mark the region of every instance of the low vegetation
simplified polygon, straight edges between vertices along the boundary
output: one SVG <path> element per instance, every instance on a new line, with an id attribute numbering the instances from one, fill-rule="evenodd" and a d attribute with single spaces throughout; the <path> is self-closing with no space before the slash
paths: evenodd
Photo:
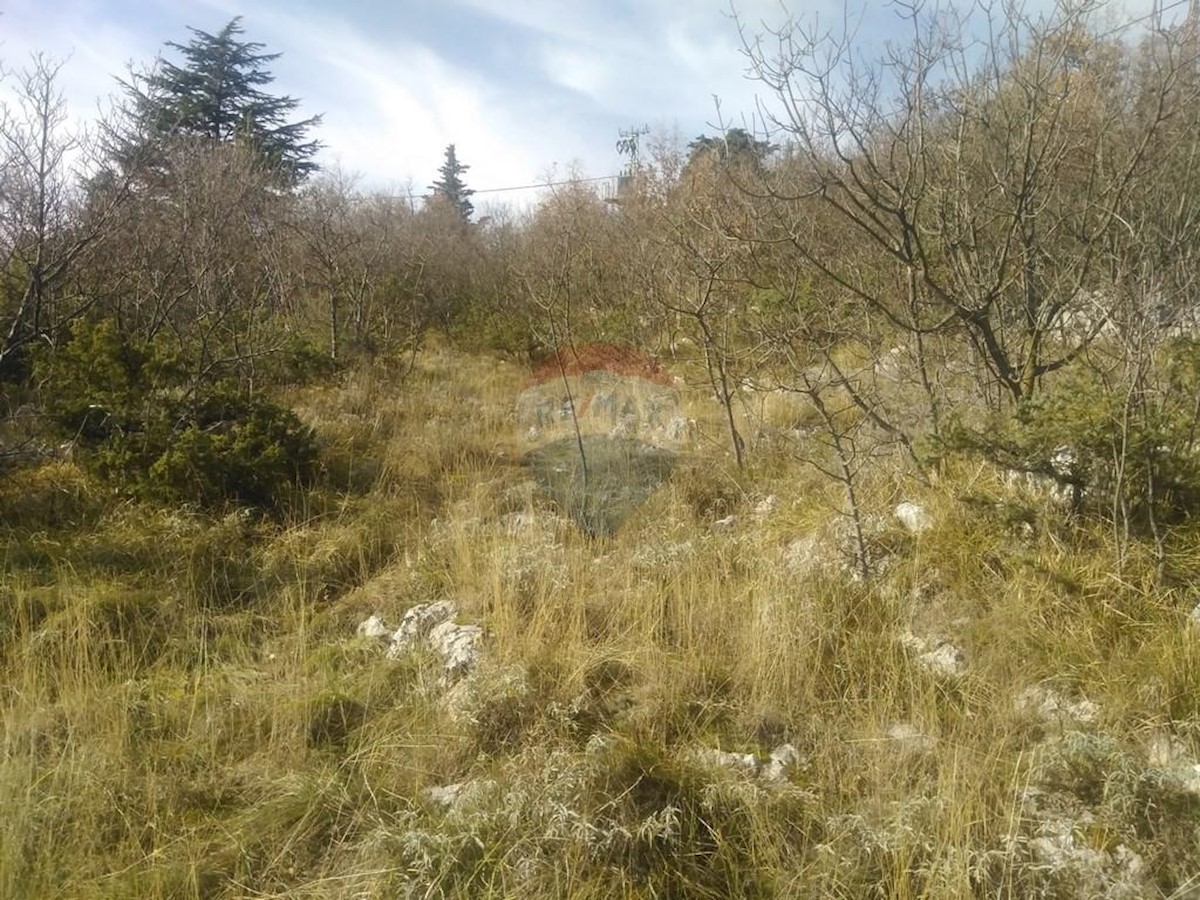
<path id="1" fill-rule="evenodd" d="M 784 454 L 761 452 L 741 471 L 721 445 L 696 439 L 669 480 L 610 538 L 588 538 L 534 488 L 511 412 L 528 370 L 490 357 L 430 349 L 403 385 L 364 369 L 291 396 L 327 461 L 315 484 L 283 515 L 185 508 L 115 495 L 74 457 L 7 476 L 4 585 L 1 893 L 10 896 L 694 896 L 1170 896 L 1189 886 L 1197 856 L 1196 728 L 1200 643 L 1189 619 L 1200 552 L 1190 529 L 1178 533 L 1164 584 L 1151 551 L 1134 553 L 1117 575 L 1110 528 L 1072 516 L 1046 489 L 1010 483 L 997 466 L 959 455 L 946 459 L 937 481 L 918 489 L 900 466 L 877 465 L 864 479 L 862 497 L 877 576 L 857 579 L 844 541 L 842 495 L 815 469 Z M 371 614 L 395 626 L 409 608 L 451 598 L 461 620 L 482 626 L 481 661 L 466 679 L 445 684 L 437 657 L 419 650 L 389 660 L 384 644 L 355 630 Z M 910 637 L 952 643 L 964 656 L 961 672 L 928 667 Z M 720 434 L 720 407 L 700 391 L 684 395 L 699 434 Z M 890 512 L 901 495 L 922 506 L 930 527 L 913 534 Z M 796 752 L 776 780 L 763 774 L 772 751 L 788 743 Z"/>
<path id="2" fill-rule="evenodd" d="M 791 18 L 743 37 L 749 65 L 775 99 L 760 137 L 735 127 L 684 146 L 624 133 L 628 169 L 610 203 L 579 179 L 524 214 L 475 215 L 453 145 L 426 202 L 362 193 L 345 174 L 317 172 L 316 117 L 290 121 L 300 101 L 278 97 L 256 118 L 272 58 L 234 22 L 174 48 L 185 60 L 130 74 L 125 107 L 87 133 L 70 132 L 51 61 L 35 58 L 0 119 L 0 897 L 828 897 L 1183 898 L 1199 892 L 1200 832 L 1200 323 L 1194 293 L 1200 218 L 1197 21 L 1158 14 L 1120 26 L 1086 3 L 1031 17 L 1010 6 L 936 14 L 919 4 L 896 9 L 909 37 L 877 59 Z M 216 72 L 230 92 L 192 103 Z"/>

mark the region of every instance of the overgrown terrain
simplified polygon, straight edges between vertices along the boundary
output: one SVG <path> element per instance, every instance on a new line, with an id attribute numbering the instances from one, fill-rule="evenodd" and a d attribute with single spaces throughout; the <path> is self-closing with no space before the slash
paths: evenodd
<path id="1" fill-rule="evenodd" d="M 367 193 L 342 173 L 318 171 L 317 117 L 294 119 L 301 101 L 268 93 L 270 54 L 237 21 L 169 48 L 182 59 L 128 74 L 123 105 L 89 131 L 74 131 L 55 87 L 61 66 L 36 57 L 0 117 L 0 897 L 778 897 L 1181 898 L 1200 895 L 1200 318 L 1195 294 L 1200 214 L 1200 21 L 1165 11 L 1121 24 L 1100 5 L 1064 4 L 1038 18 L 1011 7 L 939 8 L 896 6 L 897 37 L 880 56 L 792 18 L 741 32 L 748 65 L 768 93 L 759 126 L 682 142 L 623 134 L 627 170 L 610 198 L 578 178 L 524 213 L 476 214 L 454 145 L 424 201 Z"/>
<path id="2" fill-rule="evenodd" d="M 954 459 L 928 488 L 883 465 L 864 478 L 870 540 L 882 575 L 859 581 L 839 547 L 843 501 L 820 473 L 783 455 L 764 453 L 744 472 L 718 446 L 691 443 L 672 477 L 611 539 L 588 538 L 541 497 L 521 459 L 512 405 L 527 376 L 517 364 L 430 350 L 403 384 L 367 368 L 291 397 L 304 420 L 315 427 L 327 469 L 322 484 L 280 520 L 240 512 L 206 514 L 113 497 L 69 459 L 6 478 L 0 869 L 4 896 L 556 896 L 1187 896 L 1198 849 L 1200 643 L 1190 618 L 1199 548 L 1182 534 L 1172 561 L 1176 587 L 1159 584 L 1152 553 L 1136 555 L 1117 577 L 1110 530 L 1075 520 L 1047 493 L 1007 483 L 993 465 Z M 372 614 L 395 626 L 409 608 L 448 598 L 483 633 L 478 664 L 467 676 L 446 678 L 440 657 L 419 648 L 389 660 L 385 641 L 355 631 Z M 701 432 L 720 423 L 717 403 L 689 392 L 688 409 Z M 914 534 L 891 514 L 899 498 L 920 504 L 928 520 Z M 957 649 L 951 667 L 932 663 L 921 643 Z M 789 743 L 780 772 L 769 772 L 771 751 Z"/>

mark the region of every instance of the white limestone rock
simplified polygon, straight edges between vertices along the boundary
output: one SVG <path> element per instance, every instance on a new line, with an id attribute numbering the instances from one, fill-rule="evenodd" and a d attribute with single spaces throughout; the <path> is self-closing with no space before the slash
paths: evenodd
<path id="1" fill-rule="evenodd" d="M 591 759 L 598 759 L 602 757 L 611 749 L 615 742 L 611 735 L 600 732 L 596 732 L 589 737 L 585 745 L 584 752 L 585 756 Z"/>
<path id="2" fill-rule="evenodd" d="M 1100 711 L 1099 705 L 1085 698 L 1072 701 L 1047 686 L 1041 685 L 1034 685 L 1022 692 L 1017 699 L 1017 706 L 1021 711 L 1035 715 L 1044 720 L 1061 724 L 1067 723 L 1086 724 L 1094 722 Z"/>
<path id="3" fill-rule="evenodd" d="M 1065 483 L 1058 478 L 1036 472 L 1013 469 L 1006 469 L 1002 474 L 1002 481 L 1008 489 L 1032 498 L 1044 498 L 1059 509 L 1069 509 L 1074 502 L 1076 489 L 1069 483 Z M 1057 469 L 1067 466 L 1069 458 L 1056 452 L 1052 466 Z"/>
<path id="4" fill-rule="evenodd" d="M 406 612 L 398 629 L 393 633 L 390 646 L 386 654 L 389 659 L 398 659 L 405 653 L 417 646 L 428 637 L 434 627 L 453 618 L 457 611 L 455 604 L 447 599 L 432 603 L 421 604 L 410 609 Z"/>
<path id="5" fill-rule="evenodd" d="M 1184 791 L 1200 797 L 1200 762 L 1190 755 L 1181 741 L 1163 733 L 1158 733 L 1151 738 L 1147 746 L 1147 758 L 1150 765 L 1162 771 Z"/>
<path id="6" fill-rule="evenodd" d="M 1050 459 L 1050 465 L 1055 474 L 1064 478 L 1072 477 L 1076 474 L 1078 466 L 1078 454 L 1075 449 L 1066 444 L 1055 449 Z"/>
<path id="7" fill-rule="evenodd" d="M 771 494 L 757 503 L 754 509 L 754 514 L 756 518 L 760 520 L 768 518 L 775 510 L 778 504 L 778 499 L 776 495 Z"/>
<path id="8" fill-rule="evenodd" d="M 801 762 L 802 756 L 795 746 L 789 743 L 785 743 L 775 748 L 771 753 L 768 759 L 761 767 L 759 771 L 759 778 L 768 783 L 780 784 L 786 782 L 788 771 Z"/>
<path id="9" fill-rule="evenodd" d="M 959 678 L 966 674 L 967 664 L 965 651 L 949 641 L 923 638 L 906 631 L 898 640 L 915 658 L 917 664 L 935 676 L 949 678 Z"/>
<path id="10" fill-rule="evenodd" d="M 451 621 L 444 621 L 432 628 L 428 638 L 429 644 L 442 658 L 446 675 L 452 677 L 462 676 L 471 671 L 478 662 L 479 646 L 482 636 L 482 628 L 475 625 L 461 625 Z"/>
<path id="11" fill-rule="evenodd" d="M 965 653 L 962 649 L 950 643 L 946 642 L 927 652 L 920 655 L 919 659 L 926 669 L 938 675 L 953 678 L 957 678 L 965 675 L 967 666 Z"/>
<path id="12" fill-rule="evenodd" d="M 724 769 L 745 774 L 755 774 L 758 767 L 757 757 L 752 753 L 740 753 L 724 751 L 712 748 L 697 748 L 692 751 L 693 758 L 702 765 Z"/>
<path id="13" fill-rule="evenodd" d="M 884 733 L 889 742 L 906 751 L 923 752 L 933 748 L 935 740 L 922 732 L 909 722 L 898 722 L 890 725 Z"/>
<path id="14" fill-rule="evenodd" d="M 478 778 L 441 786 L 433 786 L 424 790 L 423 795 L 427 802 L 434 806 L 439 807 L 449 816 L 461 816 L 477 814 L 478 810 L 494 808 L 499 787 L 496 781 L 486 778 Z"/>
<path id="15" fill-rule="evenodd" d="M 923 506 L 911 501 L 903 501 L 896 506 L 893 512 L 895 516 L 909 533 L 918 534 L 926 532 L 933 528 L 935 522 Z"/>
<path id="16" fill-rule="evenodd" d="M 374 614 L 360 623 L 357 628 L 357 633 L 359 637 L 370 639 L 376 639 L 385 638 L 391 635 L 392 631 L 379 616 Z"/>
<path id="17" fill-rule="evenodd" d="M 426 799 L 432 804 L 447 809 L 454 805 L 463 789 L 464 783 L 453 783 L 448 785 L 428 787 L 424 792 Z"/>
<path id="18" fill-rule="evenodd" d="M 1094 847 L 1080 837 L 1090 823 L 1090 817 L 1077 820 L 1063 818 L 1044 821 L 1038 826 L 1038 834 L 1029 841 L 1028 847 L 1035 863 L 1046 868 L 1072 885 L 1078 891 L 1074 896 L 1112 900 L 1132 900 L 1146 896 L 1148 870 L 1143 858 L 1123 844 L 1119 844 L 1111 851 Z"/>
<path id="19" fill-rule="evenodd" d="M 399 628 L 391 636 L 391 642 L 386 654 L 388 659 L 398 659 L 419 646 L 426 646 L 441 657 L 447 680 L 456 679 L 470 672 L 479 660 L 479 646 L 484 631 L 479 626 L 459 624 L 454 621 L 456 606 L 451 601 L 444 600 L 414 607 L 406 613 Z M 361 634 L 368 622 L 359 627 Z"/>
<path id="20" fill-rule="evenodd" d="M 765 785 L 781 786 L 787 784 L 787 773 L 803 759 L 800 753 L 791 743 L 785 743 L 772 750 L 767 759 L 762 761 L 755 753 L 740 753 L 724 751 L 712 748 L 695 748 L 690 755 L 694 760 L 702 765 L 718 769 L 722 769 L 758 780 Z"/>

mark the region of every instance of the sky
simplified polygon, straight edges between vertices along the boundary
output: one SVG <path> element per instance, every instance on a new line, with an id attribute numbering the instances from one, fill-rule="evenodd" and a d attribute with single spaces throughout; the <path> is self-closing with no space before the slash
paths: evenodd
<path id="1" fill-rule="evenodd" d="M 0 59 L 8 69 L 21 67 L 35 50 L 66 60 L 59 82 L 73 115 L 90 118 L 130 66 L 145 67 L 161 53 L 178 60 L 165 41 L 188 42 L 188 26 L 215 33 L 235 16 L 243 16 L 244 38 L 283 55 L 270 66 L 276 80 L 270 90 L 302 100 L 298 115 L 324 115 L 317 136 L 325 145 L 319 161 L 358 175 L 366 189 L 422 194 L 436 177 L 447 144 L 454 143 L 478 206 L 497 201 L 528 202 L 540 191 L 489 191 L 583 174 L 594 177 L 615 174 L 623 164 L 615 149 L 620 130 L 643 126 L 682 143 L 726 125 L 751 125 L 757 100 L 769 101 L 768 92 L 748 77 L 738 29 L 727 0 L 339 0 L 0 0 Z M 886 41 L 895 20 L 882 3 L 858 3 L 860 39 L 867 43 Z M 782 20 L 785 6 L 780 0 L 737 0 L 738 15 L 753 33 Z M 837 0 L 792 0 L 791 13 L 840 20 L 843 4 Z"/>

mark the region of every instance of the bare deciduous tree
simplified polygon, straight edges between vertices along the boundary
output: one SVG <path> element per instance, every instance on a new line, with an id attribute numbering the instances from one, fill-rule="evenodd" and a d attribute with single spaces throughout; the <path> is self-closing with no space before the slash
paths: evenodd
<path id="1" fill-rule="evenodd" d="M 279 268 L 286 210 L 293 198 L 277 192 L 271 171 L 247 148 L 188 138 L 175 141 L 163 149 L 170 166 L 164 174 L 145 180 L 107 238 L 112 252 L 94 262 L 87 273 L 93 291 L 104 297 L 105 313 L 115 319 L 123 333 L 144 340 L 170 340 L 197 382 L 236 371 L 250 375 L 257 359 L 278 349 L 283 333 L 268 321 L 284 311 L 288 282 Z"/>
<path id="2" fill-rule="evenodd" d="M 97 148 L 88 133 L 69 124 L 66 105 L 57 83 L 63 63 L 35 54 L 28 67 L 17 74 L 14 104 L 0 106 L 0 317 L 0 367 L 33 341 L 55 341 L 64 327 L 95 303 L 95 294 L 81 288 L 74 278 L 79 266 L 95 254 L 128 200 L 128 182 L 112 181 L 88 191 L 82 178 L 95 168 Z"/>
<path id="3" fill-rule="evenodd" d="M 354 341 L 361 345 L 367 331 L 373 282 L 389 236 L 387 218 L 369 217 L 369 208 L 361 195 L 356 194 L 353 179 L 340 170 L 325 174 L 309 185 L 302 196 L 295 228 L 303 248 L 302 267 L 307 274 L 304 285 L 326 297 L 328 317 L 329 351 L 331 358 L 338 359 L 344 320 L 348 315 Z"/>
<path id="4" fill-rule="evenodd" d="M 743 32 L 745 51 L 755 73 L 779 101 L 768 119 L 788 140 L 805 173 L 803 191 L 840 222 L 875 261 L 865 269 L 827 243 L 810 243 L 802 230 L 793 233 L 796 248 L 820 273 L 902 330 L 918 337 L 950 330 L 964 337 L 1000 395 L 1017 402 L 1032 395 L 1043 376 L 1068 365 L 1095 335 L 1088 331 L 1068 344 L 1051 340 L 1058 324 L 1095 291 L 1112 289 L 1101 250 L 1112 231 L 1125 228 L 1120 215 L 1144 167 L 1146 155 L 1171 113 L 1166 97 L 1184 69 L 1182 59 L 1163 64 L 1152 81 L 1131 79 L 1119 37 L 1094 29 L 1098 3 L 1060 4 L 1045 18 L 1032 18 L 1011 4 L 980 4 L 961 14 L 956 7 L 916 0 L 896 7 L 909 38 L 868 62 L 854 52 L 852 30 L 822 31 L 791 18 L 764 36 Z M 784 202 L 798 197 L 777 185 L 774 199 Z"/>

